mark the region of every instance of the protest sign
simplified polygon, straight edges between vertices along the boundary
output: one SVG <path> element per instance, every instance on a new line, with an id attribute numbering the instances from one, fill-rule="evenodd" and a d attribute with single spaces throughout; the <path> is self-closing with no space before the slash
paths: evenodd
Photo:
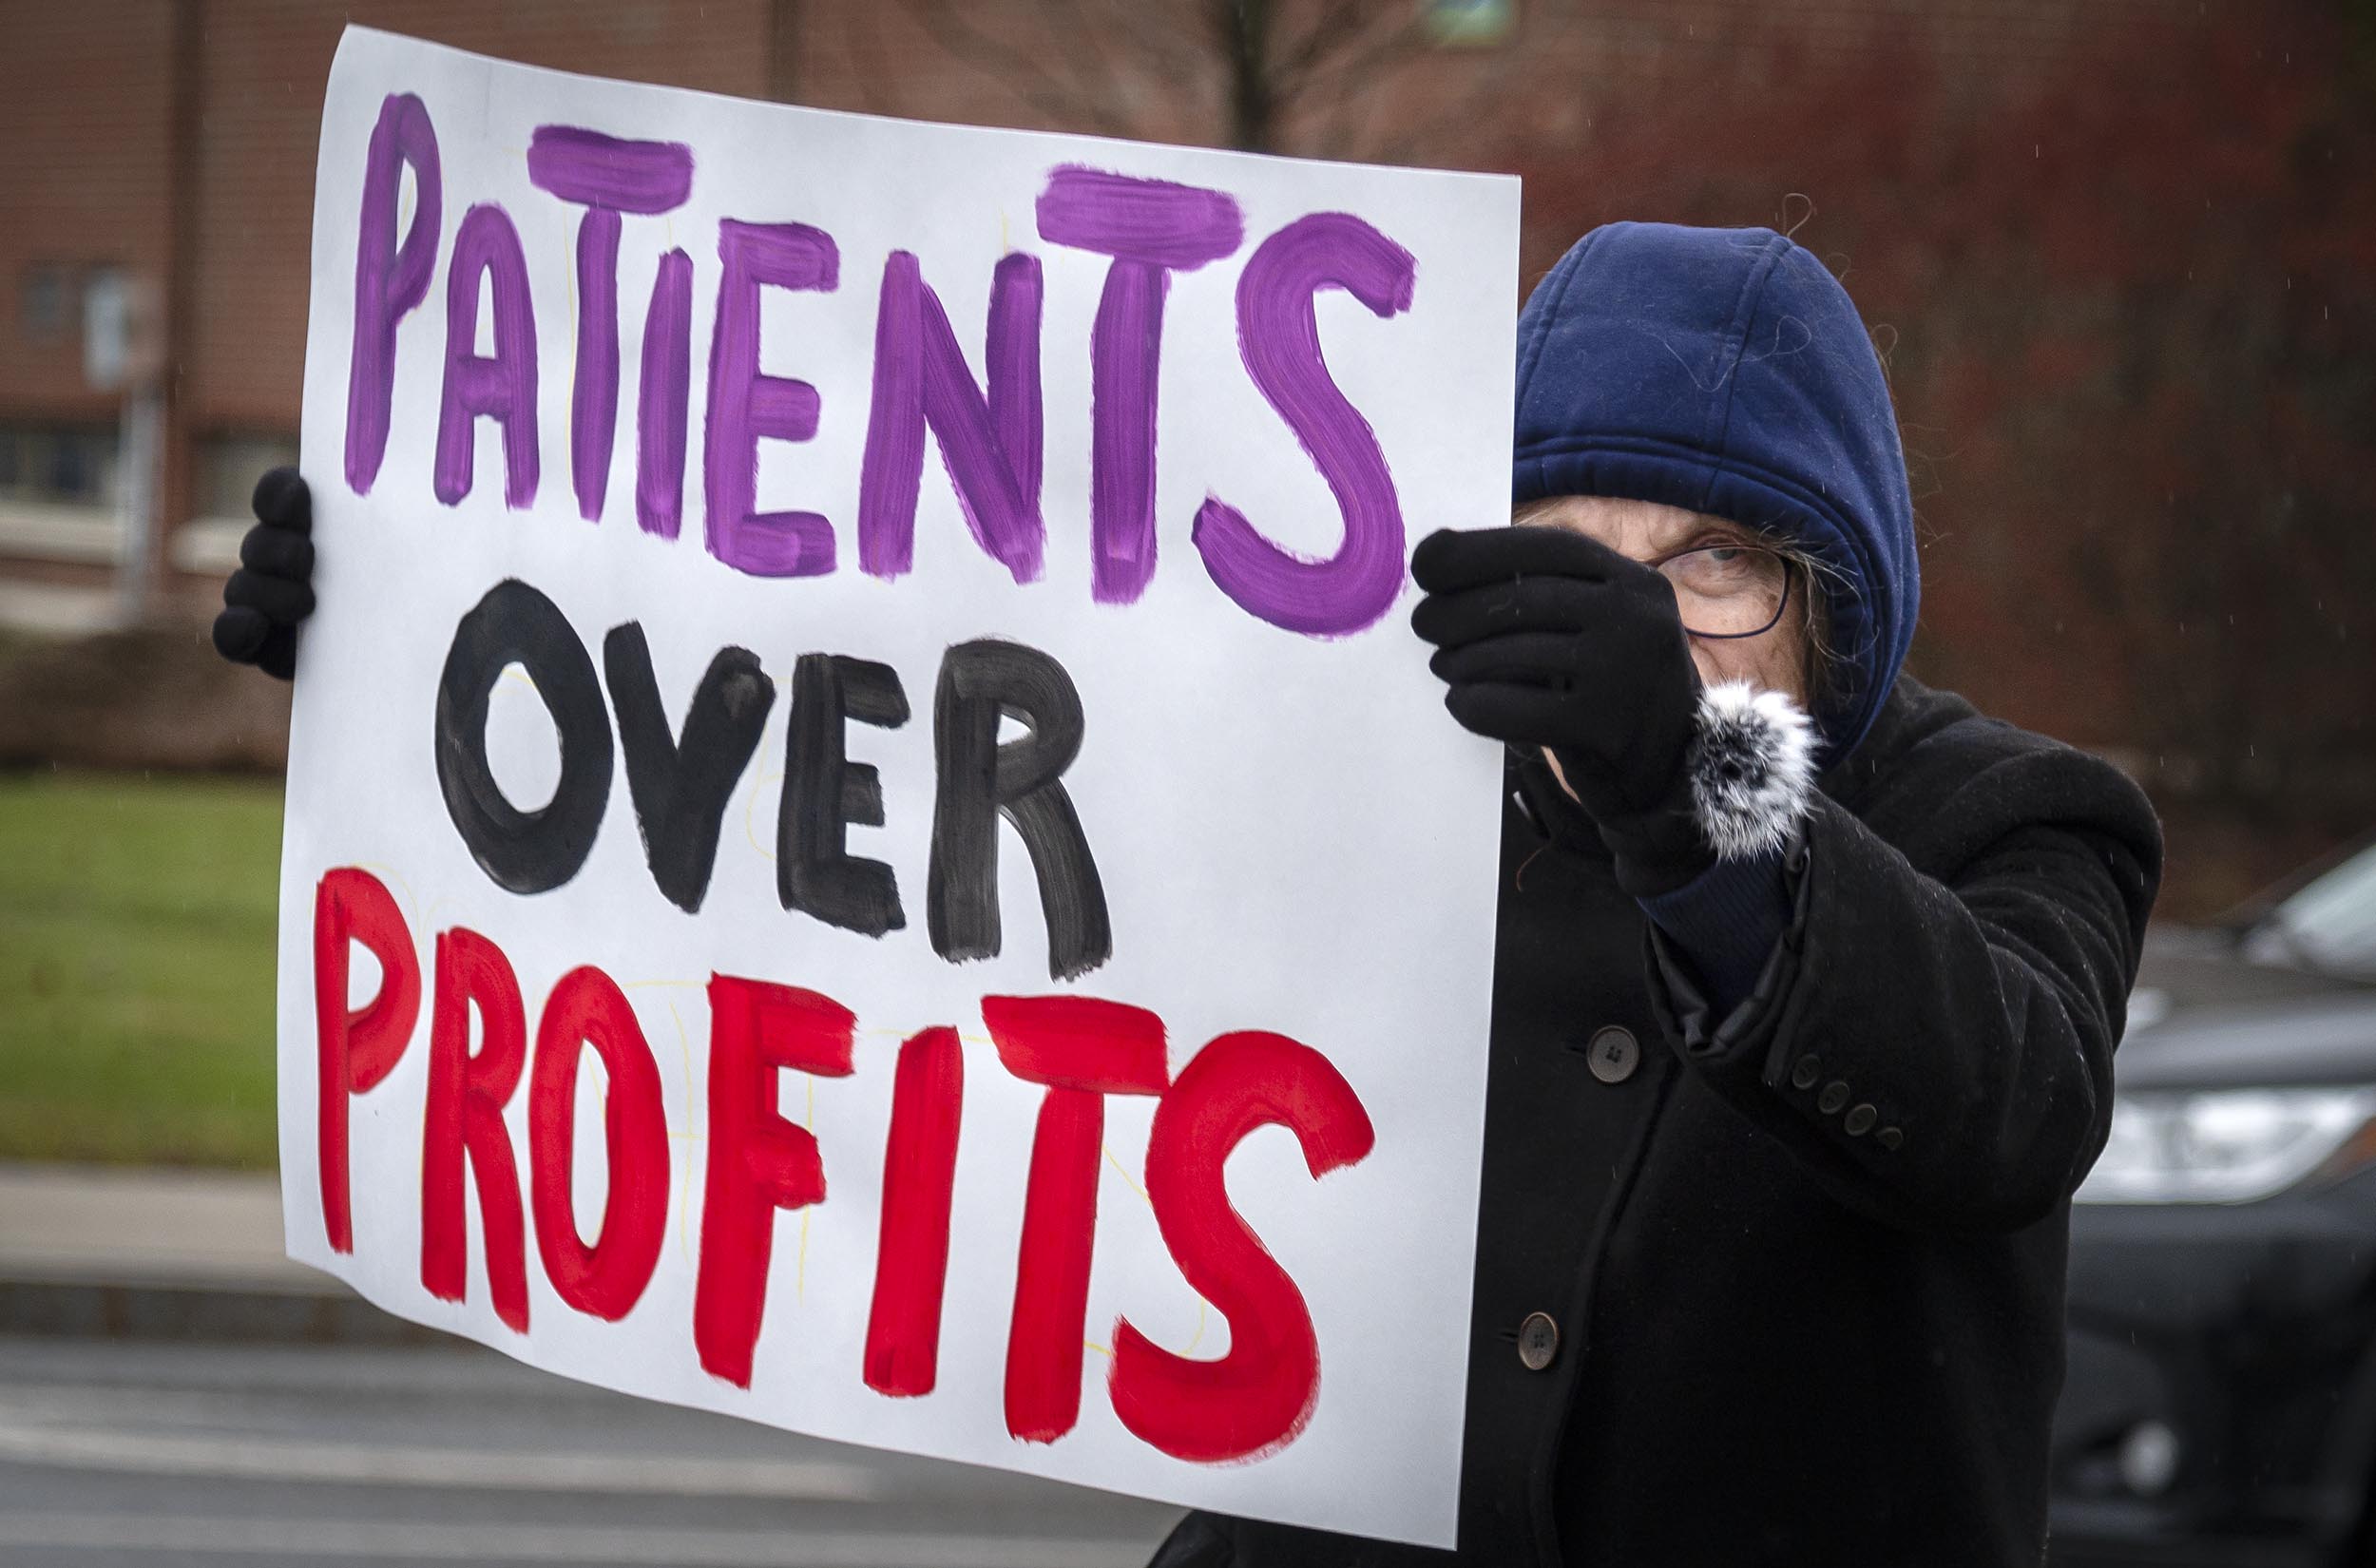
<path id="1" fill-rule="evenodd" d="M 299 652 L 282 879 L 279 1111 L 288 1249 L 387 1308 L 576 1378 L 822 1435 L 1328 1528 L 1448 1544 L 1455 1520 L 1491 960 L 1500 758 L 1448 721 L 1405 619 L 1408 545 L 1428 528 L 1506 519 L 1516 182 L 890 121 L 577 78 L 354 29 L 333 67 L 317 168 L 301 467 L 315 497 L 319 603 Z"/>

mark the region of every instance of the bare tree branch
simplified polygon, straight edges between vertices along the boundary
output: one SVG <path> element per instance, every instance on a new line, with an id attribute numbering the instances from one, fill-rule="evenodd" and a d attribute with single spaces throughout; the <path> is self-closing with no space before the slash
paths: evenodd
<path id="1" fill-rule="evenodd" d="M 1270 150 L 1275 131 L 1275 103 L 1268 67 L 1270 11 L 1269 0 L 1209 0 L 1207 13 L 1214 43 L 1224 58 L 1229 94 L 1229 142 L 1232 146 L 1252 150 Z"/>
<path id="2" fill-rule="evenodd" d="M 1523 67 L 1539 61 L 1542 49 L 1564 27 L 1554 31 L 1537 30 L 1529 38 L 1511 40 L 1474 83 L 1442 111 L 1387 143 L 1378 155 L 1383 162 L 1403 163 L 1420 155 L 1422 149 L 1442 144 L 1441 139 L 1461 127 L 1492 118 L 1486 111 L 1504 98 Z M 1530 8 L 1540 17 L 1547 8 Z"/>
<path id="3" fill-rule="evenodd" d="M 1132 134 L 1128 124 L 1116 117 L 1099 98 L 1049 71 L 1038 57 L 973 26 L 949 0 L 904 0 L 907 10 L 948 54 L 1001 80 L 1030 105 L 1060 123 L 1117 137 Z"/>
<path id="4" fill-rule="evenodd" d="M 1091 25 L 1083 15 L 1075 0 L 1044 0 L 1044 4 L 1055 14 L 1055 30 L 1059 35 L 1082 41 L 1080 53 L 1093 63 L 1097 80 L 1093 95 L 1100 104 L 1112 106 L 1124 101 L 1126 93 L 1111 54 L 1106 46 L 1102 29 Z"/>
<path id="5" fill-rule="evenodd" d="M 902 5 L 935 43 L 954 58 L 995 78 L 1021 100 L 1061 124 L 1118 136 L 1137 135 L 1127 105 L 1140 63 L 1174 88 L 1198 93 L 1217 66 L 1225 100 L 1223 133 L 1230 145 L 1255 150 L 1276 150 L 1284 115 L 1298 105 L 1326 126 L 1319 138 L 1324 154 L 1338 155 L 1352 134 L 1348 121 L 1369 105 L 1370 87 L 1436 43 L 1426 0 L 1325 0 L 1290 37 L 1279 36 L 1279 0 L 1208 0 L 1149 8 L 1126 1 L 1092 7 L 1076 0 L 1044 0 L 1040 9 L 1050 38 L 1026 46 L 1012 41 L 960 0 L 902 0 Z M 1480 87 L 1420 131 L 1397 137 L 1397 153 L 1474 117 L 1491 91 L 1513 74 L 1520 49 L 1510 48 Z M 1137 56 L 1127 67 L 1116 48 Z"/>
<path id="6" fill-rule="evenodd" d="M 1388 7 L 1380 15 L 1389 19 L 1397 9 L 1409 12 L 1399 25 L 1380 29 L 1374 23 L 1347 38 L 1347 50 L 1368 31 L 1380 34 L 1368 48 L 1331 66 L 1328 75 L 1341 89 L 1366 85 L 1371 78 L 1397 64 L 1432 48 L 1437 41 L 1425 6 L 1405 0 L 1400 4 Z"/>
<path id="7" fill-rule="evenodd" d="M 1192 29 L 1178 24 L 1187 9 L 1174 6 L 1150 7 L 1125 0 L 1109 10 L 1132 44 L 1146 54 L 1159 75 L 1173 80 L 1201 72 L 1211 65 L 1211 55 L 1192 41 Z"/>
<path id="8" fill-rule="evenodd" d="M 1330 64 L 1331 58 L 1351 48 L 1379 19 L 1401 8 L 1420 11 L 1415 0 L 1391 0 L 1380 9 L 1373 0 L 1332 0 L 1293 47 L 1283 53 L 1271 73 L 1274 91 L 1281 99 L 1293 97 L 1313 76 Z"/>
<path id="9" fill-rule="evenodd" d="M 1299 96 L 1315 97 L 1320 89 L 1326 88 L 1325 128 L 1316 150 L 1323 156 L 1350 156 L 1350 150 L 1367 143 L 1349 127 L 1349 117 L 1353 110 L 1371 106 L 1367 91 L 1408 61 L 1432 49 L 1437 41 L 1425 6 L 1399 0 L 1375 15 L 1366 27 L 1349 35 L 1333 63 L 1323 60 Z M 1397 10 L 1408 12 L 1395 21 Z M 1381 29 L 1380 20 L 1392 23 Z"/>
<path id="10" fill-rule="evenodd" d="M 845 53 L 852 57 L 857 95 L 864 109 L 872 113 L 895 113 L 880 87 L 890 73 L 883 67 L 887 57 L 882 38 L 879 10 L 871 7 L 860 7 L 853 15 L 844 12 L 842 40 Z M 863 40 L 857 33 L 863 28 Z"/>

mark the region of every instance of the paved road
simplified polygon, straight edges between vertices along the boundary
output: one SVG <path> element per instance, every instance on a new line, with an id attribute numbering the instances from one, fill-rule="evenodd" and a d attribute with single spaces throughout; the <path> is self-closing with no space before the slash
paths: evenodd
<path id="1" fill-rule="evenodd" d="M 662 1564 L 695 1568 L 1121 1568 L 1142 1562 L 1178 1511 L 1098 1492 L 808 1440 L 717 1416 L 631 1400 L 560 1380 L 474 1347 L 407 1348 L 244 1347 L 0 1337 L 0 1565 L 51 1568 L 225 1568 L 234 1563 L 411 1568 L 423 1564 Z"/>

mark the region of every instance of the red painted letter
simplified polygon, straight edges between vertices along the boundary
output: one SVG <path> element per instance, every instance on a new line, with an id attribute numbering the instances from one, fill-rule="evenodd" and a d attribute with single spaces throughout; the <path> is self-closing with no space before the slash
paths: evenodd
<path id="1" fill-rule="evenodd" d="M 813 1134 L 786 1120 L 777 1111 L 777 1071 L 785 1066 L 835 1077 L 852 1073 L 855 1019 L 848 1009 L 814 991 L 715 974 L 708 988 L 712 1013 L 708 1089 L 708 1158 L 694 1312 L 697 1352 L 708 1372 L 748 1388 L 765 1298 L 775 1212 L 822 1202 L 827 1185 Z"/>
<path id="2" fill-rule="evenodd" d="M 517 1170 L 501 1110 L 519 1081 L 526 1060 L 525 1022 L 518 985 L 507 958 L 491 941 L 459 927 L 438 935 L 423 1149 L 422 1281 L 431 1294 L 452 1302 L 466 1299 L 467 1238 L 463 1173 L 466 1155 L 477 1187 L 490 1295 L 498 1318 L 518 1332 L 527 1329 L 523 1213 Z M 476 1053 L 469 1050 L 469 1016 L 476 1008 L 482 1039 Z"/>
<path id="3" fill-rule="evenodd" d="M 930 1392 L 936 1382 L 937 1351 L 946 1279 L 955 1162 L 962 1116 L 963 1061 L 958 1035 L 952 1027 L 926 1028 L 902 1045 L 886 1151 L 878 1265 L 864 1358 L 864 1378 L 868 1386 L 888 1396 L 917 1396 Z"/>
<path id="4" fill-rule="evenodd" d="M 617 985 L 599 968 L 584 966 L 557 982 L 540 1020 L 527 1110 L 532 1204 L 541 1258 L 555 1291 L 570 1307 L 616 1322 L 636 1304 L 652 1275 L 663 1241 L 670 1177 L 667 1129 L 658 1069 L 630 1005 Z M 604 1125 L 607 1179 L 604 1211 L 596 1241 L 589 1247 L 579 1234 L 572 1197 L 576 1088 L 583 1049 L 590 1044 L 605 1071 Z"/>
<path id="5" fill-rule="evenodd" d="M 353 1252 L 348 1149 L 349 1096 L 369 1091 L 388 1076 L 408 1043 L 419 1011 L 420 975 L 408 926 L 382 883 L 356 867 L 327 870 L 318 883 L 314 929 L 314 974 L 318 1052 L 318 1176 L 325 1226 L 331 1247 L 338 1252 Z M 351 941 L 362 943 L 381 967 L 381 981 L 370 1005 L 360 1010 L 348 1009 Z"/>
<path id="6" fill-rule="evenodd" d="M 1005 1415 L 1012 1437 L 1050 1444 L 1076 1425 L 1080 1405 L 1085 1312 L 1093 1250 L 1105 1094 L 1161 1094 L 1168 1079 L 1162 1025 L 1156 1014 L 1143 1009 L 1083 996 L 984 999 L 984 1017 L 1006 1067 L 1018 1078 L 1049 1086 L 1036 1126 L 1019 1254 L 1017 1290 L 1006 1367 Z"/>
<path id="7" fill-rule="evenodd" d="M 1232 1347 L 1218 1361 L 1190 1360 L 1159 1348 L 1123 1320 L 1117 1325 L 1110 1391 L 1117 1416 L 1127 1429 L 1155 1447 L 1182 1460 L 1212 1463 L 1243 1459 L 1291 1442 L 1310 1416 L 1318 1390 L 1318 1353 L 1309 1310 L 1297 1287 L 1228 1202 L 1222 1169 L 1231 1151 L 1256 1127 L 1278 1123 L 1295 1132 L 1313 1177 L 1366 1157 L 1374 1143 L 1372 1126 L 1353 1091 L 1323 1055 L 1274 1033 L 1242 1032 L 1220 1035 L 1191 1061 L 1157 1108 L 1148 1150 L 1147 1189 L 1161 1233 L 1189 1284 L 1228 1319 Z"/>

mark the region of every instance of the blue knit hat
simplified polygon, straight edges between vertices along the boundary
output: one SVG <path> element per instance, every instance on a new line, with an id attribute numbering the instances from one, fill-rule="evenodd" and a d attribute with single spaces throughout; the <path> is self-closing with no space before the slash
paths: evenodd
<path id="1" fill-rule="evenodd" d="M 1519 322 L 1513 504 L 1570 493 L 1652 501 L 1721 517 L 1790 540 L 1838 571 L 1826 598 L 1845 679 L 1814 714 L 1830 762 L 1845 756 L 1866 734 L 1910 646 L 1920 599 L 1908 483 L 1887 383 L 1864 325 L 1843 287 L 1810 252 L 1772 231 L 1617 222 L 1594 230 L 1576 243 L 1531 295 Z"/>

